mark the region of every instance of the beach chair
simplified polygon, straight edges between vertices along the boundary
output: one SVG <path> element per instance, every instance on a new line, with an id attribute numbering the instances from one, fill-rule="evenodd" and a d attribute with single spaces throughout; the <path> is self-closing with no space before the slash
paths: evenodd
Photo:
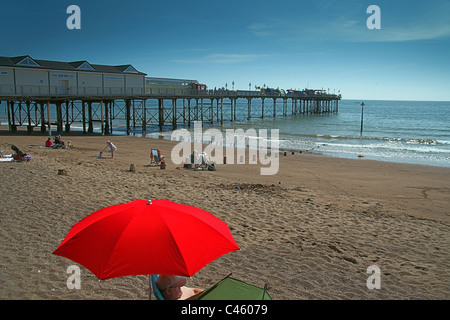
<path id="1" fill-rule="evenodd" d="M 165 300 L 158 288 L 156 284 L 157 278 L 158 280 L 159 275 L 151 275 L 151 279 L 152 289 L 154 295 L 157 300 Z"/>
<path id="2" fill-rule="evenodd" d="M 200 153 L 196 159 L 195 160 L 195 169 L 198 170 L 205 170 L 206 168 L 206 160 L 203 154 L 204 153 Z"/>
<path id="3" fill-rule="evenodd" d="M 159 150 L 157 149 L 151 149 L 150 154 L 150 161 L 151 159 L 150 165 L 154 164 L 156 165 L 160 165 L 161 159 L 161 155 Z"/>
<path id="4" fill-rule="evenodd" d="M 213 161 L 209 160 L 209 159 L 208 155 L 204 152 L 198 154 L 198 158 L 196 161 L 195 169 L 198 170 L 211 170 L 215 171 L 215 167 Z"/>
<path id="5" fill-rule="evenodd" d="M 11 156 L 17 161 L 27 161 L 31 158 L 24 153 L 16 146 L 15 145 L 11 145 L 11 149 L 16 153 Z"/>

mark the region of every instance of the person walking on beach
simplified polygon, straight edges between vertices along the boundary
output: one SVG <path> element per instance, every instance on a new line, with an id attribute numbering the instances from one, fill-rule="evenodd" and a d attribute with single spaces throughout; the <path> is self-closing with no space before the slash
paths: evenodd
<path id="1" fill-rule="evenodd" d="M 114 152 L 116 149 L 117 151 L 117 148 L 111 141 L 107 140 L 106 144 L 107 144 L 104 150 L 109 147 L 110 148 L 111 158 L 113 158 Z"/>

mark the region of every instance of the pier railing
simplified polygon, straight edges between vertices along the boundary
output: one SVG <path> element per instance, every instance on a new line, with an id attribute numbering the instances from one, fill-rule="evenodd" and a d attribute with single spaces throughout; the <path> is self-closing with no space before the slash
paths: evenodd
<path id="1" fill-rule="evenodd" d="M 318 94 L 306 95 L 308 94 L 295 95 L 287 93 L 279 93 L 275 92 L 267 93 L 263 93 L 259 90 L 255 91 L 231 90 L 212 90 L 196 91 L 189 89 L 173 88 L 129 87 L 131 88 L 116 87 L 70 86 L 53 86 L 31 85 L 18 85 L 14 86 L 8 85 L 0 85 L 0 100 L 7 100 L 11 98 L 16 98 L 24 101 L 28 98 L 37 98 L 58 97 L 71 99 L 76 98 L 88 99 L 98 97 L 122 98 L 133 97 L 145 98 L 158 97 L 176 98 L 193 97 L 204 97 L 244 98 L 294 98 L 298 99 L 321 98 L 328 100 L 340 99 L 340 95 L 332 94 Z"/>

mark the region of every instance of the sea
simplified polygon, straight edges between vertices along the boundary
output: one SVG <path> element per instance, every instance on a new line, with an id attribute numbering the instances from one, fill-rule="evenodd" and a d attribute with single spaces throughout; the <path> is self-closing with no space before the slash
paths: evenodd
<path id="1" fill-rule="evenodd" d="M 278 107 L 276 117 L 271 114 L 267 114 L 261 119 L 259 107 L 261 103 L 259 99 L 252 99 L 252 118 L 248 121 L 248 107 L 246 98 L 238 102 L 236 109 L 236 121 L 229 121 L 226 115 L 223 125 L 205 123 L 203 129 L 216 128 L 224 132 L 228 129 L 242 129 L 246 131 L 253 128 L 257 133 L 261 129 L 273 130 L 279 129 L 279 149 L 353 159 L 368 159 L 373 160 L 434 166 L 450 167 L 450 102 L 432 101 L 410 101 L 350 100 L 346 99 L 339 101 L 338 113 L 327 113 L 315 115 L 304 115 L 284 116 Z M 163 136 L 169 140 L 172 133 L 170 126 L 166 126 L 162 132 L 155 126 L 147 126 L 146 137 L 153 138 Z M 7 124 L 6 106 L 4 102 L 0 107 L 0 120 L 3 125 Z M 113 129 L 113 134 L 121 135 L 126 134 L 125 126 L 119 122 Z M 142 135 L 142 128 L 136 125 L 131 133 L 138 136 Z M 224 104 L 223 114 L 227 115 L 229 111 Z M 74 124 L 72 130 L 82 130 Z M 177 128 L 184 128 L 181 124 Z"/>

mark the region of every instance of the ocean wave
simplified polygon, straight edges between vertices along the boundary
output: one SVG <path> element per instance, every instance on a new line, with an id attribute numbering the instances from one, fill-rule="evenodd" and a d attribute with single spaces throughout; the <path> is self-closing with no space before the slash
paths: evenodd
<path id="1" fill-rule="evenodd" d="M 299 138 L 310 138 L 318 140 L 322 139 L 325 140 L 355 140 L 362 141 L 366 140 L 370 141 L 395 142 L 402 142 L 410 144 L 433 145 L 450 144 L 450 141 L 433 139 L 421 138 L 415 138 L 393 137 L 374 137 L 366 136 L 366 137 L 338 135 L 328 134 L 306 134 L 280 133 L 280 136 L 285 136 L 289 137 L 294 140 L 298 137 Z"/>
<path id="2" fill-rule="evenodd" d="M 440 143 L 436 140 L 432 139 L 408 139 L 407 138 L 406 143 L 420 144 L 431 145 L 436 145 Z"/>

